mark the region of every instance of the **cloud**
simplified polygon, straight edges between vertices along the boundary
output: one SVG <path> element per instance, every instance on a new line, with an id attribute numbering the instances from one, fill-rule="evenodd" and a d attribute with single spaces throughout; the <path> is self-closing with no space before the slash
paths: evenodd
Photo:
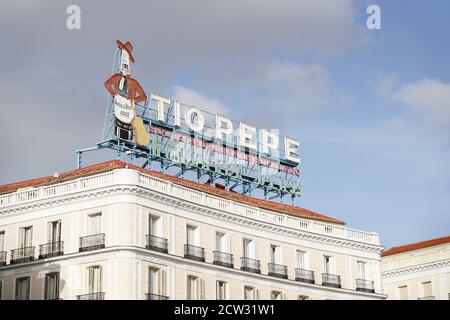
<path id="1" fill-rule="evenodd" d="M 382 76 L 378 78 L 376 82 L 372 84 L 373 90 L 374 88 L 376 95 L 382 98 L 386 98 L 390 96 L 398 83 L 398 78 L 395 76 Z"/>
<path id="2" fill-rule="evenodd" d="M 179 101 L 185 104 L 190 106 L 194 106 L 198 108 L 209 112 L 218 114 L 227 115 L 229 111 L 219 100 L 215 99 L 209 98 L 191 89 L 180 86 L 174 86 L 174 98 Z"/>
<path id="3" fill-rule="evenodd" d="M 450 83 L 444 83 L 438 80 L 427 79 L 423 79 L 415 83 L 407 84 L 402 85 L 399 91 L 394 94 L 394 98 L 399 101 L 419 115 L 423 115 L 426 119 L 441 124 L 450 124 Z"/>

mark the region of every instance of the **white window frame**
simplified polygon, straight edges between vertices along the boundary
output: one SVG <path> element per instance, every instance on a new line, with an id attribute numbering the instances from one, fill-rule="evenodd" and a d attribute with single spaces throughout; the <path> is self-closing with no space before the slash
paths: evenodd
<path id="1" fill-rule="evenodd" d="M 216 300 L 228 300 L 229 298 L 229 287 L 228 282 L 221 280 L 217 280 L 216 283 Z M 223 295 L 223 297 L 219 297 L 222 293 Z M 223 287 L 220 286 L 223 285 Z"/>
<path id="2" fill-rule="evenodd" d="M 86 268 L 87 274 L 86 272 L 87 277 L 87 281 L 85 282 L 87 286 L 87 290 L 85 291 L 89 294 L 91 294 L 103 292 L 103 267 L 100 265 L 93 265 Z M 98 270 L 98 280 L 97 278 L 98 283 L 97 286 L 94 282 L 95 278 L 95 270 Z M 93 286 L 91 288 L 90 284 L 90 280 L 91 270 L 92 268 L 93 283 L 92 281 Z"/>
<path id="3" fill-rule="evenodd" d="M 15 278 L 14 281 L 14 300 L 31 300 L 31 275 L 22 275 L 20 276 Z M 28 279 L 28 299 L 17 299 L 18 295 L 17 293 L 18 287 L 18 280 Z"/>
<path id="4" fill-rule="evenodd" d="M 256 242 L 254 239 L 243 237 L 241 242 L 242 246 L 241 251 L 242 249 L 242 257 L 246 258 L 251 259 L 257 260 L 257 253 L 256 246 Z M 246 247 L 245 244 L 247 240 L 249 244 L 249 245 L 247 250 L 244 248 Z M 246 256 L 246 250 L 248 253 Z"/>
<path id="5" fill-rule="evenodd" d="M 244 285 L 244 300 L 259 300 L 259 289 L 253 286 L 246 285 L 245 287 Z M 247 299 L 247 292 L 249 292 L 252 297 L 249 299 Z"/>
<path id="6" fill-rule="evenodd" d="M 6 243 L 6 234 L 5 230 L 1 230 L 0 233 L 0 252 L 5 251 Z"/>
<path id="7" fill-rule="evenodd" d="M 17 249 L 18 248 L 20 248 L 31 247 L 33 242 L 33 226 L 25 226 L 19 228 L 18 241 Z M 27 230 L 30 230 L 28 235 Z"/>
<path id="8" fill-rule="evenodd" d="M 187 275 L 186 280 L 186 300 L 204 300 L 205 298 L 205 281 L 198 276 L 192 275 Z"/>
<path id="9" fill-rule="evenodd" d="M 97 234 L 101 234 L 103 229 L 102 222 L 103 224 L 103 216 L 102 212 L 96 212 L 87 215 L 87 223 L 86 230 L 87 236 L 95 235 Z M 95 216 L 97 220 L 98 219 L 99 220 L 94 223 L 93 220 Z"/>
<path id="10" fill-rule="evenodd" d="M 200 239 L 199 235 L 200 231 L 198 226 L 190 224 L 186 224 L 186 229 L 185 227 L 186 233 L 186 239 L 185 237 L 186 244 L 199 247 L 200 245 Z M 190 229 L 193 230 L 193 237 L 192 241 L 189 241 L 189 231 Z"/>
<path id="11" fill-rule="evenodd" d="M 149 214 L 148 215 L 148 231 L 147 229 L 148 234 L 154 236 L 163 238 L 163 232 L 162 217 L 151 213 Z M 151 227 L 154 226 L 154 228 Z M 153 228 L 154 230 L 154 231 L 152 230 Z M 151 221 L 153 220 L 154 222 Z"/>

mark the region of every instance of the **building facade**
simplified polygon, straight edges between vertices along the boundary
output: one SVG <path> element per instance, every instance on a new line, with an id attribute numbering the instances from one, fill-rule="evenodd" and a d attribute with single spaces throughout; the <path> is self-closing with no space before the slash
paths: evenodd
<path id="1" fill-rule="evenodd" d="M 9 185 L 0 186 L 0 299 L 7 299 L 236 299 L 385 299 L 381 281 L 381 248 L 378 234 L 350 229 L 338 220 L 297 207 L 254 198 L 225 190 L 129 165 L 119 161 L 110 161 L 66 173 Z"/>
<path id="2" fill-rule="evenodd" d="M 382 253 L 382 279 L 385 292 L 388 296 L 388 299 L 403 300 L 450 300 L 450 236 L 449 236 L 406 245 L 392 248 Z"/>

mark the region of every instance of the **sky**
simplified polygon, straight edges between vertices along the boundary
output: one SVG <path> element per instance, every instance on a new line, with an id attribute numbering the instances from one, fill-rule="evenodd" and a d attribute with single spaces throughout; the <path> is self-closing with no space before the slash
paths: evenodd
<path id="1" fill-rule="evenodd" d="M 110 75 L 116 39 L 133 42 L 136 62 L 132 67 L 133 76 L 146 90 L 198 106 L 207 111 L 223 113 L 261 128 L 279 128 L 282 134 L 300 139 L 303 196 L 295 203 L 300 206 L 346 221 L 347 227 L 380 233 L 382 245 L 389 247 L 450 234 L 450 18 L 450 2 L 446 0 L 417 1 L 333 0 L 251 0 L 229 1 L 200 0 L 122 1 L 48 1 L 42 0 L 14 1 L 0 0 L 0 105 L 2 125 L 0 129 L 0 185 L 75 169 L 75 150 L 92 146 L 101 139 L 107 96 L 103 83 Z M 369 30 L 366 25 L 368 5 L 379 5 L 381 12 L 381 30 Z M 66 8 L 73 3 L 81 9 L 80 30 L 68 30 Z M 106 152 L 87 156 L 84 165 L 111 159 L 114 155 Z"/>

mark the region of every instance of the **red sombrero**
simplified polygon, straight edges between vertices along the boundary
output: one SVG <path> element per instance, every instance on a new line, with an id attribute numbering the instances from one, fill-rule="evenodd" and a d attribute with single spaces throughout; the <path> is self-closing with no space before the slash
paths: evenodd
<path id="1" fill-rule="evenodd" d="M 123 50 L 126 50 L 129 55 L 130 61 L 134 63 L 135 61 L 135 60 L 132 54 L 133 46 L 128 40 L 124 45 L 120 40 L 116 40 L 116 42 L 119 48 Z"/>

